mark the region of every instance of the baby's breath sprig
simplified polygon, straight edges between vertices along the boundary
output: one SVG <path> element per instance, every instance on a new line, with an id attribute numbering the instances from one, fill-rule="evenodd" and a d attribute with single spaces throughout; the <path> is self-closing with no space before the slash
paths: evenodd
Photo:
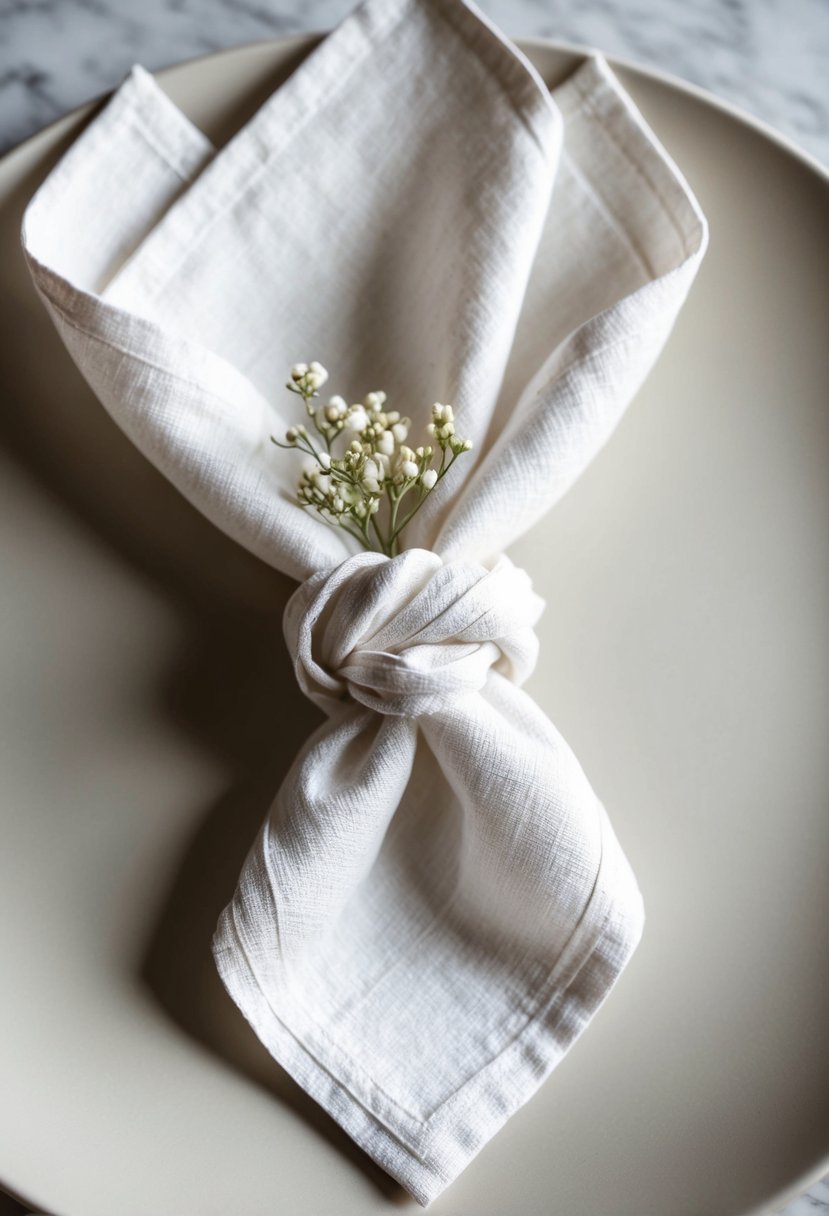
<path id="1" fill-rule="evenodd" d="M 453 407 L 436 402 L 427 430 L 434 443 L 412 449 L 407 443 L 412 421 L 386 406 L 386 392 L 372 391 L 358 404 L 349 405 L 341 395 L 331 396 L 326 405 L 319 405 L 319 391 L 328 379 L 328 371 L 318 362 L 294 364 L 286 388 L 303 399 L 308 424 L 289 427 L 284 442 L 272 437 L 276 446 L 302 451 L 310 458 L 300 478 L 296 495 L 301 506 L 316 511 L 327 523 L 343 528 L 365 548 L 396 556 L 402 532 L 460 455 L 472 448 L 472 442 L 455 434 Z"/>

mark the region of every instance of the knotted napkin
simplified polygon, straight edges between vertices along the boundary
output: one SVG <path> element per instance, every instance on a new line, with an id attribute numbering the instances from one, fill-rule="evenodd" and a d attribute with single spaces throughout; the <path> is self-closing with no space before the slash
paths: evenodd
<path id="1" fill-rule="evenodd" d="M 367 1152 L 424 1204 L 436 1196 L 548 1075 L 607 994 L 639 939 L 643 915 L 637 886 L 599 801 L 563 738 L 519 686 L 534 665 L 540 600 L 502 551 L 557 500 L 603 443 L 664 343 L 704 252 L 706 224 L 688 188 L 600 57 L 589 58 L 551 94 L 527 60 L 463 0 L 369 0 L 322 43 L 227 146 L 218 151 L 137 67 L 44 183 L 25 214 L 24 245 L 31 272 L 63 340 L 96 394 L 133 441 L 216 525 L 299 583 L 283 624 L 300 686 L 328 715 L 279 790 L 218 927 L 213 951 L 226 987 L 273 1055 Z M 424 421 L 433 400 L 454 404 L 459 431 L 476 445 L 429 496 L 394 559 L 368 553 L 295 503 L 295 460 L 269 443 L 293 421 L 282 385 L 290 363 L 306 357 L 333 367 L 350 401 L 383 387 L 393 407 Z"/>

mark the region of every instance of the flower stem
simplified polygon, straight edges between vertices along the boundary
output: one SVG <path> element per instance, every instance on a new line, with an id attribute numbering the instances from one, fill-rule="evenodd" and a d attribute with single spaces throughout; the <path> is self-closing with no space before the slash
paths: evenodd
<path id="1" fill-rule="evenodd" d="M 390 538 L 390 543 L 396 550 L 397 540 L 398 536 L 420 509 L 427 496 L 425 492 L 421 492 L 420 499 L 410 512 L 403 518 L 396 530 Z M 437 482 L 439 482 L 449 470 L 457 457 L 454 453 L 448 464 L 445 463 L 445 449 L 442 453 L 441 463 L 438 470 Z M 393 552 L 390 556 L 394 556 Z"/>

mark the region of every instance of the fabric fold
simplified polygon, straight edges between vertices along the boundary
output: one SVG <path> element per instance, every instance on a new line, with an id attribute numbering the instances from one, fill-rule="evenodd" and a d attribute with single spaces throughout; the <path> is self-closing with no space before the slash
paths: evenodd
<path id="1" fill-rule="evenodd" d="M 243 546 L 300 582 L 283 622 L 299 685 L 327 715 L 292 766 L 252 847 L 213 944 L 224 985 L 271 1053 L 374 1159 L 425 1205 L 438 1195 L 548 1075 L 604 1000 L 641 936 L 642 897 L 603 807 L 568 745 L 521 686 L 535 664 L 540 599 L 502 552 L 557 501 L 605 441 L 665 343 L 705 251 L 706 223 L 688 187 L 600 56 L 590 57 L 551 93 L 523 55 L 465 0 L 369 0 L 318 46 L 226 147 L 217 150 L 137 67 L 40 188 L 26 211 L 22 243 L 34 281 L 72 358 L 115 421 L 198 509 Z M 476 446 L 430 496 L 407 530 L 399 557 L 367 553 L 296 503 L 293 459 L 269 442 L 291 423 L 281 386 L 289 365 L 307 357 L 325 362 L 351 401 L 382 387 L 393 405 L 417 420 L 435 400 L 453 403 L 460 432 Z"/>

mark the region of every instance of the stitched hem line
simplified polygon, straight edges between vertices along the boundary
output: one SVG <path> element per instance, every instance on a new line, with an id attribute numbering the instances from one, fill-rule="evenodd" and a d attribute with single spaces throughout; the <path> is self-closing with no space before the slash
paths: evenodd
<path id="1" fill-rule="evenodd" d="M 401 1125 L 393 1130 L 394 1106 L 383 1112 L 354 1086 L 361 1072 L 332 1042 L 331 1047 L 340 1059 L 310 1041 L 316 1036 L 307 1011 L 274 1006 L 279 994 L 268 997 L 258 973 L 239 937 L 230 904 L 221 917 L 212 948 L 216 964 L 227 990 L 272 1055 L 375 1161 L 409 1190 L 425 1206 L 451 1182 L 506 1121 L 537 1090 L 607 996 L 639 939 L 613 923 L 614 903 L 612 893 L 627 867 L 601 804 L 597 803 L 602 835 L 602 852 L 594 887 L 570 939 L 540 989 L 524 1021 L 496 1055 L 419 1123 L 398 1110 Z M 296 1018 L 309 1020 L 308 1035 L 301 1030 Z M 285 993 L 286 1007 L 293 1005 L 289 993 Z"/>

